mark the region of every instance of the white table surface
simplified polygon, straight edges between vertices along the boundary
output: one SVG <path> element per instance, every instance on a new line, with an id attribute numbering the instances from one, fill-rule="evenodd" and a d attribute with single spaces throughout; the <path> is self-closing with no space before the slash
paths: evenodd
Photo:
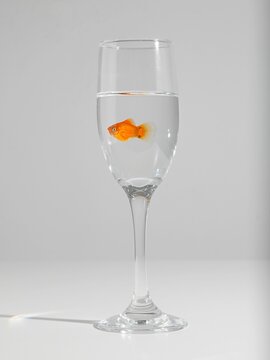
<path id="1" fill-rule="evenodd" d="M 42 262 L 1 262 L 0 270 L 0 360 L 15 360 L 71 359 L 75 360 L 106 359 L 132 359 L 141 360 L 170 358 L 188 360 L 270 360 L 268 319 L 269 315 L 269 261 L 148 261 L 148 276 L 152 298 L 162 310 L 185 318 L 190 325 L 185 329 L 174 333 L 147 335 L 125 335 L 101 332 L 95 329 L 88 321 L 103 318 L 124 310 L 130 300 L 132 288 L 132 262 L 106 262 Z"/>

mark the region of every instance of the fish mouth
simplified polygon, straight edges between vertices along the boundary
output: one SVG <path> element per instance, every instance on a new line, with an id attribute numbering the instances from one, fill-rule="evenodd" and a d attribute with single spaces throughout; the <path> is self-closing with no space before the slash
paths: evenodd
<path id="1" fill-rule="evenodd" d="M 118 131 L 113 131 L 113 129 L 112 131 L 113 127 L 110 127 L 107 129 L 111 136 L 112 135 L 113 136 L 118 134 Z"/>

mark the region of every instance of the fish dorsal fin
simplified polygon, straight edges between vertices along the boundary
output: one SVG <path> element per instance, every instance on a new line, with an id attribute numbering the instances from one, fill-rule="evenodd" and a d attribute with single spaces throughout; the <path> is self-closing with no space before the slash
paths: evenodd
<path id="1" fill-rule="evenodd" d="M 130 118 L 129 118 L 125 120 L 124 119 L 123 123 L 130 124 L 130 125 L 134 125 L 134 121 Z"/>

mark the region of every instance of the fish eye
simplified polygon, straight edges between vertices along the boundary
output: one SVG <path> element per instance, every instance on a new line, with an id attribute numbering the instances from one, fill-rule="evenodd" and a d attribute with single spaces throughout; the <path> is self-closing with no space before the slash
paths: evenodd
<path id="1" fill-rule="evenodd" d="M 115 132 L 116 131 L 116 127 L 113 127 L 112 130 L 112 132 Z"/>

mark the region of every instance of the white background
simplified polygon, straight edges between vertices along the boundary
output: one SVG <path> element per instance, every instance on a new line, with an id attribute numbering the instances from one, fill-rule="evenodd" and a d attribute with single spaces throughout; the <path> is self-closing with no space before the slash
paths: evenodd
<path id="1" fill-rule="evenodd" d="M 130 266 L 124 261 L 107 261 L 45 262 L 0 262 L 0 280 L 1 288 L 0 311 L 0 331 L 1 335 L 0 358 L 4 360 L 56 360 L 60 359 L 71 360 L 103 360 L 111 358 L 138 360 L 163 360 L 168 359 L 201 360 L 269 360 L 270 349 L 269 338 L 270 329 L 269 318 L 269 296 L 270 292 L 269 273 L 269 262 L 249 260 L 239 261 L 198 261 L 183 261 L 164 260 L 150 261 L 149 274 L 152 296 L 158 306 L 163 310 L 185 318 L 189 323 L 188 327 L 180 331 L 167 334 L 138 335 L 111 334 L 96 330 L 87 322 L 104 318 L 123 310 L 130 300 Z"/>
<path id="2" fill-rule="evenodd" d="M 263 0 L 194 0 L 168 1 L 86 0 L 47 1 L 25 0 L 0 0 L 0 256 L 1 260 L 56 259 L 72 260 L 105 259 L 132 259 L 132 227 L 128 200 L 107 169 L 100 147 L 96 124 L 96 91 L 98 44 L 100 40 L 118 38 L 168 38 L 174 41 L 180 97 L 180 135 L 177 153 L 168 176 L 153 197 L 149 215 L 148 240 L 148 256 L 155 258 L 216 258 L 260 258 L 269 256 L 269 229 L 267 223 L 269 212 L 269 169 L 266 97 L 266 38 L 267 6 Z"/>

